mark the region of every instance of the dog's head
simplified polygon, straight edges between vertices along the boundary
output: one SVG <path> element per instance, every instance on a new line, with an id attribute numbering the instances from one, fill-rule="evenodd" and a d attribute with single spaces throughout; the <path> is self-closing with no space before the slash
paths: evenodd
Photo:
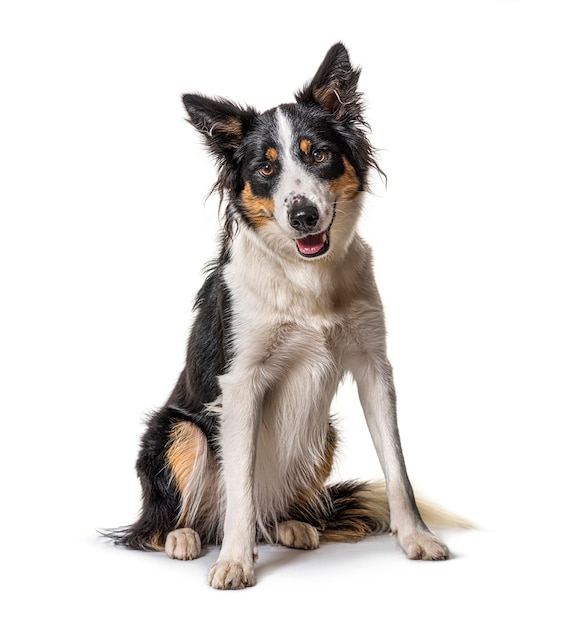
<path id="1" fill-rule="evenodd" d="M 231 235 L 233 224 L 245 224 L 276 250 L 297 258 L 316 259 L 327 257 L 334 249 L 345 249 L 352 237 L 360 209 L 359 194 L 366 189 L 369 169 L 376 166 L 372 148 L 367 138 L 360 93 L 356 90 L 360 71 L 352 67 L 346 50 L 342 44 L 336 44 L 329 51 L 311 82 L 296 94 L 296 103 L 281 105 L 263 113 L 239 106 L 227 100 L 209 98 L 196 94 L 188 94 L 182 97 L 191 122 L 204 136 L 219 165 L 219 174 L 215 189 L 228 199 L 226 216 L 227 234 Z"/>

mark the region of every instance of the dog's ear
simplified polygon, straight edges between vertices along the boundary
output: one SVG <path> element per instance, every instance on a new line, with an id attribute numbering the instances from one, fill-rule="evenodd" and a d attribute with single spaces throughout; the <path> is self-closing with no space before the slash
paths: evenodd
<path id="1" fill-rule="evenodd" d="M 213 187 L 213 191 L 217 191 L 222 201 L 226 193 L 234 193 L 239 184 L 239 169 L 235 165 L 235 158 L 238 148 L 256 116 L 256 111 L 250 108 L 245 109 L 225 99 L 215 99 L 196 94 L 187 94 L 183 96 L 183 103 L 189 115 L 189 121 L 202 134 L 209 149 L 216 158 L 218 166 L 218 175 L 217 180 Z"/>
<path id="2" fill-rule="evenodd" d="M 250 125 L 256 114 L 254 110 L 250 108 L 245 109 L 225 99 L 215 99 L 197 94 L 185 94 L 182 99 L 190 119 L 191 124 L 202 133 L 210 150 L 219 158 L 229 158 L 239 146 Z"/>
<path id="3" fill-rule="evenodd" d="M 311 82 L 296 94 L 296 100 L 301 103 L 317 105 L 325 111 L 334 115 L 336 119 L 345 121 L 355 119 L 359 119 L 362 112 L 361 95 L 357 90 L 360 70 L 352 67 L 347 50 L 343 44 L 337 43 L 330 48 Z"/>

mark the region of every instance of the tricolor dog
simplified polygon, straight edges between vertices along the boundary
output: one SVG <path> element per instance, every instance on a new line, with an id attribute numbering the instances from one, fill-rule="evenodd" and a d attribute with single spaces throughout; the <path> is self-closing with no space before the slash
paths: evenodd
<path id="1" fill-rule="evenodd" d="M 215 188 L 225 207 L 221 248 L 196 299 L 195 312 L 184 368 L 166 404 L 149 419 L 136 466 L 142 486 L 142 512 L 135 524 L 109 533 L 118 543 L 137 549 L 165 551 L 172 559 L 195 559 L 206 544 L 220 544 L 220 554 L 209 575 L 210 584 L 217 589 L 237 589 L 255 585 L 256 544 L 266 542 L 301 549 L 316 549 L 322 541 L 356 541 L 368 535 L 390 530 L 409 559 L 440 560 L 449 558 L 448 548 L 428 529 L 419 512 L 406 471 L 396 419 L 396 396 L 387 352 L 384 313 L 374 277 L 371 251 L 356 230 L 371 169 L 379 169 L 368 136 L 358 84 L 359 70 L 353 67 L 343 44 L 332 46 L 312 80 L 295 97 L 295 101 L 261 113 L 226 100 L 191 93 L 182 98 L 191 123 L 201 133 L 219 168 Z M 348 482 L 327 485 L 338 439 L 330 414 L 332 400 L 346 372 L 352 374 L 386 482 L 374 483 Z"/>

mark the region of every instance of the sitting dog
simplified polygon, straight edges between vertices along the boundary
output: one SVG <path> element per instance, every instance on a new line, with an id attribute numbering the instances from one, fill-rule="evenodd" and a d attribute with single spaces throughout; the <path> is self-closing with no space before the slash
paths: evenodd
<path id="1" fill-rule="evenodd" d="M 220 556 L 208 576 L 212 587 L 237 590 L 255 584 L 254 562 L 257 542 L 269 542 L 293 548 L 315 549 L 321 541 L 356 541 L 368 535 L 390 530 L 410 559 L 441 560 L 449 557 L 448 548 L 428 529 L 419 512 L 406 471 L 396 419 L 396 396 L 386 346 L 384 312 L 373 274 L 371 250 L 355 231 L 371 169 L 379 170 L 368 136 L 358 84 L 359 69 L 352 67 L 346 48 L 338 43 L 329 50 L 313 79 L 296 95 L 295 101 L 261 113 L 226 100 L 191 93 L 182 97 L 192 124 L 202 135 L 219 168 L 215 189 L 226 207 L 220 252 L 197 296 L 185 367 L 165 406 L 152 415 L 143 438 L 136 468 L 142 485 L 142 513 L 133 525 L 108 533 L 118 543 L 137 549 L 165 551 L 173 559 L 195 559 L 205 544 L 221 544 Z M 345 374 L 351 372 L 386 481 L 375 483 L 347 482 L 327 486 L 338 438 L 329 412 L 332 400 Z"/>

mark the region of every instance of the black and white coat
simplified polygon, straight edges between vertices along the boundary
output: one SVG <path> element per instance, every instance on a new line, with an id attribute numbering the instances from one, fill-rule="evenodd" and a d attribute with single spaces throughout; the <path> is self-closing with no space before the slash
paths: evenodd
<path id="1" fill-rule="evenodd" d="M 387 357 L 384 312 L 374 278 L 371 251 L 356 231 L 369 171 L 376 167 L 357 86 L 360 71 L 351 67 L 346 49 L 339 43 L 331 48 L 312 81 L 296 95 L 296 101 L 262 113 L 221 100 L 194 94 L 183 96 L 191 122 L 203 135 L 219 166 L 216 188 L 226 203 L 225 228 L 221 252 L 198 296 L 185 367 L 166 405 L 151 417 L 136 465 L 143 488 L 143 510 L 136 524 L 112 534 L 118 542 L 136 548 L 165 550 L 172 558 L 197 558 L 204 544 L 221 543 L 221 553 L 209 576 L 214 588 L 241 588 L 255 584 L 254 556 L 258 540 L 307 549 L 318 547 L 320 540 L 353 540 L 390 529 L 410 559 L 447 559 L 449 549 L 430 532 L 419 513 L 405 467 L 396 420 L 396 401 L 391 367 Z M 351 482 L 326 486 L 338 437 L 330 418 L 331 402 L 345 373 L 353 376 L 386 483 L 387 497 L 382 485 Z"/>

